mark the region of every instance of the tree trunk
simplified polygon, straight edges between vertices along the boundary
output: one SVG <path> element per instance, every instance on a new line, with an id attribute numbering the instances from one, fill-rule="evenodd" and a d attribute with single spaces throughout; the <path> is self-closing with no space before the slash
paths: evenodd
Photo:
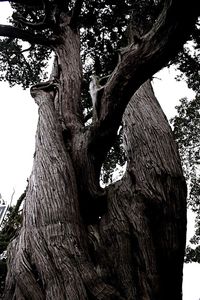
<path id="1" fill-rule="evenodd" d="M 9 248 L 8 273 L 4 299 L 31 299 L 35 300 L 46 299 L 91 299 L 174 300 L 181 300 L 182 269 L 185 241 L 186 217 L 186 190 L 176 146 L 168 123 L 152 91 L 150 82 L 146 82 L 133 97 L 124 114 L 124 139 L 128 164 L 126 173 L 122 180 L 103 190 L 99 185 L 99 175 L 104 156 L 99 154 L 101 145 L 96 144 L 94 149 L 93 136 L 94 131 L 84 126 L 80 104 L 81 70 L 79 42 L 78 34 L 68 27 L 62 36 L 62 42 L 54 48 L 58 58 L 53 72 L 51 84 L 33 88 L 32 94 L 39 107 L 39 117 L 33 168 L 30 178 L 23 211 L 23 224 L 18 236 L 13 240 Z"/>
<path id="2" fill-rule="evenodd" d="M 124 178 L 108 189 L 108 213 L 101 219 L 101 229 L 102 243 L 108 254 L 112 272 L 110 280 L 114 280 L 125 299 L 138 299 L 164 300 L 170 299 L 177 300 L 182 299 L 182 273 L 185 244 L 186 222 L 186 187 L 182 172 L 176 145 L 174 141 L 171 129 L 153 92 L 151 84 L 148 80 L 134 95 L 124 114 L 124 142 L 126 149 L 127 161 L 127 169 Z"/>

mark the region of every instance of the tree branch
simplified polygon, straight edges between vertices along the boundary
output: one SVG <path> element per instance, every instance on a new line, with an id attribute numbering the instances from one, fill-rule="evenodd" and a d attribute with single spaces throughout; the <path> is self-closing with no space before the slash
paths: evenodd
<path id="1" fill-rule="evenodd" d="M 136 92 L 140 85 L 168 63 L 178 52 L 188 38 L 191 31 L 199 14 L 198 0 L 191 0 L 192 3 L 185 0 L 166 0 L 162 12 L 150 31 L 135 42 L 124 48 L 121 54 L 121 59 L 104 88 L 104 91 L 101 100 L 101 108 L 98 122 L 91 129 L 91 133 L 94 137 L 92 147 L 98 157 L 104 152 L 108 151 L 116 134 L 118 128 L 121 122 L 124 111 L 133 94 Z M 98 153 L 100 147 L 102 153 Z"/>
<path id="2" fill-rule="evenodd" d="M 26 41 L 30 43 L 31 44 L 38 44 L 51 47 L 50 46 L 53 44 L 53 41 L 49 39 L 48 39 L 42 35 L 37 35 L 32 33 L 28 31 L 22 30 L 9 25 L 0 25 L 0 36 L 8 37 L 13 38 L 18 38 L 24 41 Z"/>

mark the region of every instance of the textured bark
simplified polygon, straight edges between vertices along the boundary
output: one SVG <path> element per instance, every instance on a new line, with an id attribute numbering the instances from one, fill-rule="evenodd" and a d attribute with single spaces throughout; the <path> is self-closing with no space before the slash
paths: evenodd
<path id="1" fill-rule="evenodd" d="M 102 98 L 100 117 L 88 127 L 84 125 L 80 102 L 82 73 L 80 57 L 80 44 L 78 32 L 70 25 L 70 18 L 64 15 L 57 42 L 52 45 L 56 55 L 53 71 L 49 82 L 37 85 L 30 90 L 39 108 L 39 117 L 33 168 L 29 181 L 23 213 L 23 223 L 20 231 L 9 247 L 8 273 L 5 294 L 5 300 L 18 299 L 60 299 L 84 299 L 181 300 L 182 267 L 185 243 L 186 217 L 186 190 L 179 158 L 170 127 L 153 93 L 150 82 L 146 82 L 136 93 L 137 88 L 157 69 L 166 62 L 165 55 L 169 51 L 168 59 L 177 52 L 176 46 L 170 51 L 175 34 L 180 32 L 179 24 L 173 23 L 174 17 L 169 8 L 168 22 L 157 21 L 158 31 L 163 32 L 170 20 L 174 26 L 170 27 L 167 37 L 159 44 L 161 37 L 153 30 L 145 36 L 141 45 L 131 45 L 118 65 L 106 86 Z M 127 157 L 127 171 L 122 180 L 106 189 L 102 189 L 99 184 L 100 169 L 115 136 L 123 115 L 124 139 Z M 188 33 L 181 36 L 179 47 Z M 129 103 L 130 96 L 136 92 Z M 171 2 L 167 1 L 169 7 Z"/>

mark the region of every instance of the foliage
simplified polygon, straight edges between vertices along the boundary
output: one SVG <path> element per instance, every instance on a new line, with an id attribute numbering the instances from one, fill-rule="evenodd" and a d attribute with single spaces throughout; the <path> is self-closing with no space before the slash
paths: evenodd
<path id="1" fill-rule="evenodd" d="M 176 107 L 177 111 L 177 116 L 171 120 L 174 128 L 174 134 L 178 145 L 183 167 L 184 173 L 187 181 L 188 187 L 188 206 L 196 213 L 195 228 L 195 233 L 193 237 L 190 241 L 193 245 L 196 245 L 195 249 L 193 249 L 189 246 L 187 247 L 186 252 L 186 261 L 189 262 L 191 261 L 200 262 L 200 245 L 198 245 L 200 241 L 200 167 L 199 169 L 200 163 L 200 103 L 200 95 L 197 94 L 193 100 L 189 101 L 188 99 L 184 98 L 180 100 L 180 105 Z"/>
<path id="2" fill-rule="evenodd" d="M 18 39 L 11 40 L 8 38 L 0 40 L 0 80 L 8 81 L 11 87 L 16 84 L 21 84 L 24 89 L 28 88 L 29 86 L 47 78 L 47 74 L 44 70 L 47 66 L 47 60 L 50 55 L 50 50 L 43 47 L 39 45 L 29 46 L 31 45 L 25 46 L 29 48 L 23 50 L 24 46 Z"/>
<path id="3" fill-rule="evenodd" d="M 198 21 L 191 35 L 191 40 L 184 46 L 183 51 L 179 53 L 174 61 L 175 65 L 176 63 L 177 68 L 181 73 L 177 77 L 178 81 L 183 79 L 187 81 L 188 87 L 192 89 L 198 93 L 200 89 L 200 71 L 199 73 L 200 67 L 200 22 Z"/>
<path id="4" fill-rule="evenodd" d="M 186 255 L 185 262 L 187 263 L 191 262 L 195 262 L 200 263 L 200 246 L 196 246 L 196 248 L 194 249 L 189 246 L 187 246 L 186 251 Z"/>

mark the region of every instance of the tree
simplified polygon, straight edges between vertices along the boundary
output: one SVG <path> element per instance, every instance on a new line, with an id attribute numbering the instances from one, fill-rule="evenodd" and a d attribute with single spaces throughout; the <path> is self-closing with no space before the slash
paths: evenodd
<path id="1" fill-rule="evenodd" d="M 97 109 L 93 108 L 93 118 L 87 126 L 81 99 L 83 76 L 81 58 L 79 28 L 83 36 L 90 33 L 91 39 L 86 42 L 94 47 L 96 40 L 102 38 L 97 15 L 99 10 L 104 16 L 109 13 L 115 21 L 115 10 L 117 6 L 113 1 L 66 1 L 55 0 L 33 1 L 16 0 L 11 2 L 15 11 L 13 15 L 13 26 L 0 25 L 0 35 L 6 37 L 1 44 L 4 76 L 13 84 L 22 82 L 24 87 L 33 83 L 30 93 L 40 108 L 33 168 L 29 181 L 23 211 L 23 220 L 21 229 L 9 247 L 7 280 L 4 299 L 177 299 L 181 299 L 182 269 L 185 244 L 186 216 L 186 187 L 177 150 L 170 127 L 154 95 L 149 79 L 157 71 L 174 58 L 193 29 L 198 13 L 197 0 L 192 0 L 189 6 L 186 1 L 145 1 L 158 7 L 159 15 L 151 27 L 145 26 L 140 30 L 130 26 L 130 43 L 120 50 L 120 58 L 113 69 L 114 59 L 107 60 L 111 73 L 106 84 L 96 93 Z M 108 152 L 116 140 L 118 130 L 123 121 L 123 137 L 127 162 L 127 170 L 122 180 L 104 189 L 99 186 L 100 170 Z M 49 49 L 55 53 L 53 68 L 49 81 L 38 83 L 41 73 L 40 64 L 50 53 Z M 125 31 L 126 25 L 125 21 L 134 9 L 134 3 L 127 1 L 121 35 Z M 30 42 L 29 54 L 23 55 L 25 50 L 19 40 Z M 104 47 L 108 46 L 109 33 L 104 26 Z M 93 62 L 96 70 L 99 65 L 102 71 L 101 56 Z M 82 51 L 92 58 L 91 51 L 85 52 L 83 46 Z M 149 15 L 144 15 L 144 22 L 149 19 Z M 26 68 L 19 68 L 20 64 L 26 64 Z M 84 73 L 89 67 L 85 64 Z M 9 44 L 12 51 L 7 51 Z"/>

